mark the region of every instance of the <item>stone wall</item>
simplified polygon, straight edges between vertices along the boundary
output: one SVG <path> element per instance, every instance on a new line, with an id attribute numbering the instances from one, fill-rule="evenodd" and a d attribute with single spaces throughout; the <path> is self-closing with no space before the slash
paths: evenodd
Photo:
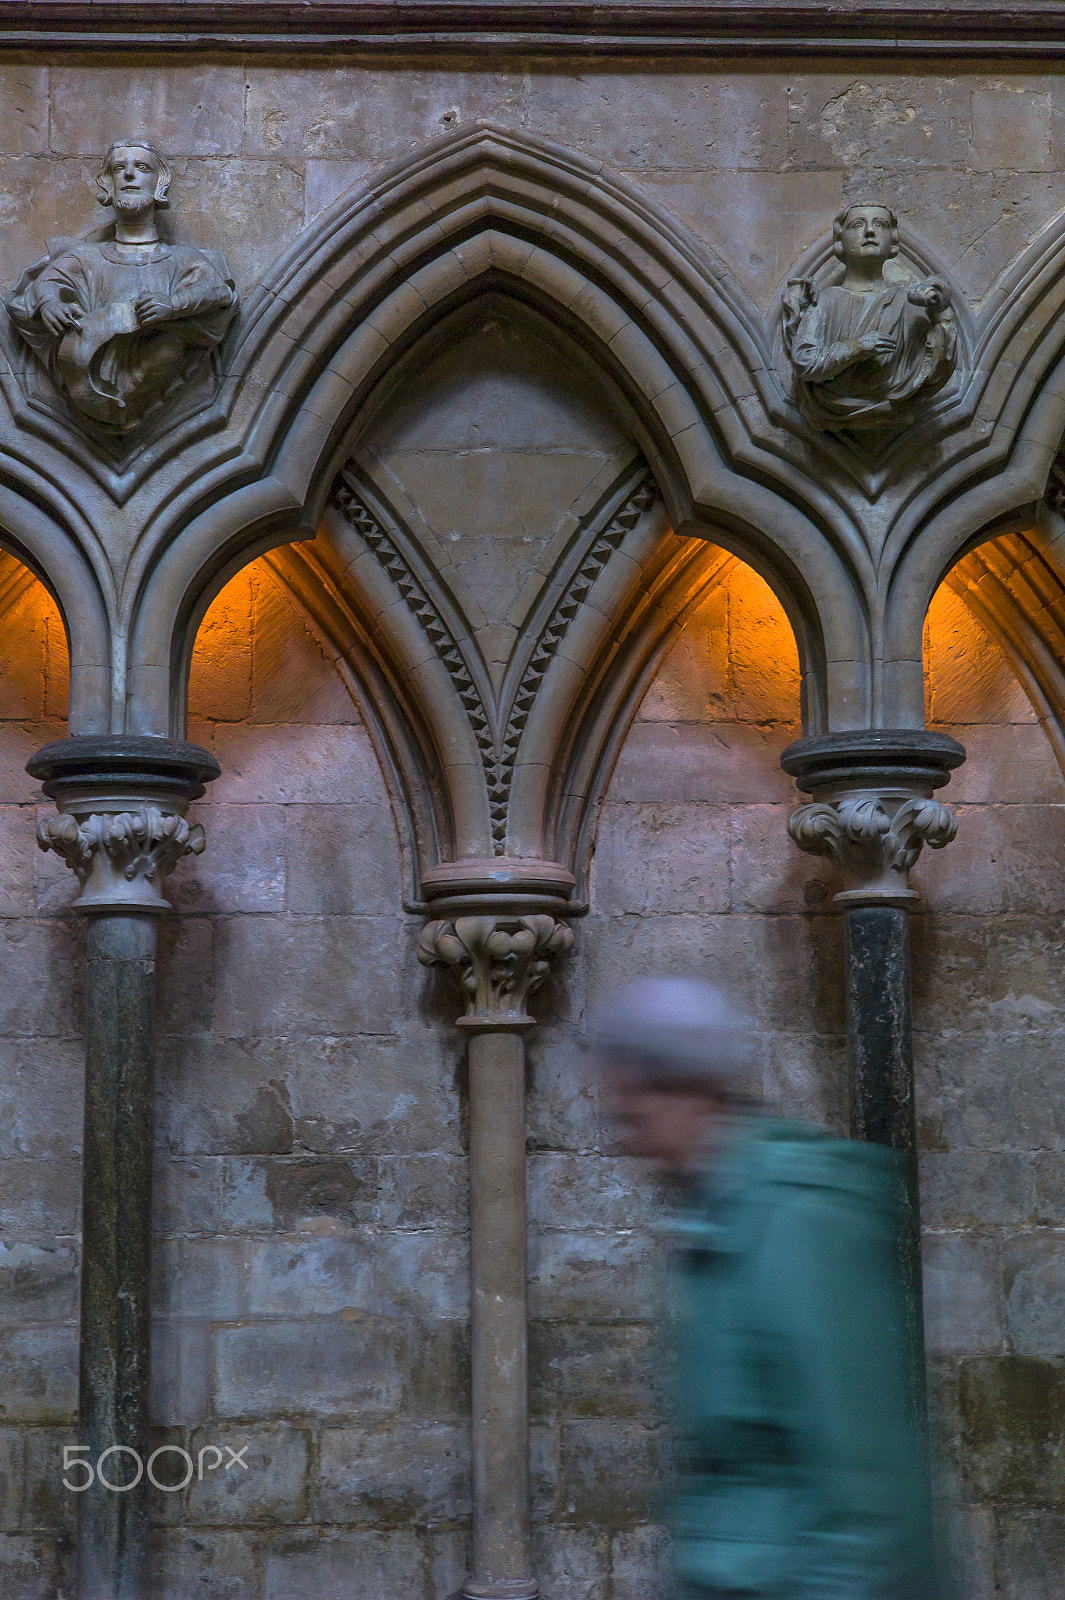
<path id="1" fill-rule="evenodd" d="M 179 913 L 166 924 L 160 974 L 157 1417 L 159 1443 L 250 1445 L 248 1476 L 211 1477 L 158 1504 L 166 1599 L 385 1593 L 446 1594 L 462 1574 L 467 1490 L 462 1069 L 443 998 L 414 963 L 400 903 L 399 854 L 383 782 L 356 711 L 321 649 L 263 562 L 230 583 L 203 623 L 192 680 L 192 733 L 217 754 L 225 774 L 200 810 L 210 851 L 171 880 Z M 563 1017 L 535 1037 L 530 1089 L 531 1359 L 538 1568 L 549 1598 L 637 1600 L 661 1556 L 653 1501 L 666 1453 L 657 1330 L 660 1262 L 654 1190 L 632 1163 L 613 1154 L 584 1054 L 584 1019 L 613 982 L 639 971 L 711 972 L 738 987 L 754 1020 L 763 1090 L 781 1109 L 838 1127 L 843 1114 L 840 933 L 828 870 L 795 852 L 783 833 L 789 798 L 777 755 L 795 731 L 798 668 L 785 618 L 763 582 L 737 563 L 692 617 L 645 699 L 617 767 L 597 840 L 592 905 L 571 967 L 541 1008 Z M 1061 780 L 1042 734 L 1000 653 L 944 589 L 929 626 L 930 720 L 966 740 L 973 756 L 955 783 L 963 807 L 959 841 L 922 868 L 928 908 L 915 922 L 930 1340 L 968 1513 L 973 1595 L 992 1595 L 993 1572 L 1014 1600 L 1055 1595 L 1053 1438 L 1060 1334 L 1055 1292 L 1057 1096 L 1045 1087 L 1046 1061 L 1060 1059 L 1057 903 L 1042 867 L 1041 839 L 1061 818 Z M 59 1486 L 61 1444 L 73 1441 L 79 1046 L 66 985 L 77 947 L 65 877 L 32 847 L 33 791 L 18 769 L 63 701 L 57 620 L 35 584 L 7 612 L 4 733 L 8 968 L 3 1121 L 6 1560 L 19 1596 L 53 1595 L 73 1498 Z"/>
<path id="2" fill-rule="evenodd" d="M 356 710 L 327 659 L 267 571 L 260 565 L 233 581 L 207 614 L 194 665 L 190 703 L 193 735 L 216 753 L 225 774 L 200 810 L 212 851 L 183 880 L 163 984 L 160 1058 L 160 1189 L 158 1420 L 190 1442 L 250 1442 L 249 1472 L 206 1480 L 167 1508 L 166 1595 L 201 1593 L 215 1566 L 221 1595 L 238 1571 L 248 1595 L 341 1594 L 355 1572 L 364 1594 L 444 1592 L 458 1581 L 461 1546 L 454 1531 L 468 1514 L 465 1202 L 457 1064 L 443 1029 L 425 1016 L 402 899 L 396 834 L 377 762 Z"/>
<path id="3" fill-rule="evenodd" d="M 379 1600 L 394 1588 L 426 1600 L 456 1587 L 464 1568 L 467 1444 L 463 1071 L 445 984 L 417 968 L 396 831 L 370 740 L 337 675 L 267 564 L 235 578 L 204 621 L 193 674 L 190 734 L 216 753 L 224 773 L 202 808 L 209 853 L 177 871 L 160 960 L 157 1396 L 159 1442 L 248 1446 L 248 1465 L 158 1500 L 165 1600 Z M 875 69 L 740 73 L 714 62 L 598 68 L 590 64 L 186 63 L 0 66 L 0 273 L 15 277 L 49 237 L 94 226 L 93 172 L 103 146 L 127 127 L 149 132 L 175 160 L 175 235 L 225 248 L 244 293 L 313 216 L 378 165 L 471 117 L 487 116 L 578 148 L 626 174 L 711 244 L 762 307 L 846 195 L 888 194 L 979 303 L 1004 265 L 1065 203 L 1065 95 L 1060 78 L 1001 72 L 933 77 Z M 664 1455 L 655 1197 L 643 1176 L 612 1152 L 588 1072 L 584 1022 L 612 983 L 641 971 L 710 972 L 737 987 L 752 1015 L 764 1092 L 784 1110 L 839 1128 L 844 1116 L 841 936 L 830 870 L 789 846 L 780 749 L 799 731 L 796 653 L 781 610 L 760 579 L 737 564 L 687 625 L 630 731 L 601 819 L 589 914 L 573 962 L 537 1004 L 550 1023 L 533 1038 L 530 1089 L 531 1351 L 537 1567 L 547 1600 L 648 1600 L 661 1550 L 653 1500 Z M 1061 1279 L 1061 891 L 1054 865 L 1064 792 L 1047 743 L 1002 656 L 949 592 L 940 593 L 928 627 L 929 717 L 970 749 L 951 791 L 962 803 L 959 840 L 918 869 L 927 904 L 913 923 L 930 1339 L 973 1599 L 1061 1600 L 1063 1422 Z M 20 1600 L 58 1600 L 73 1498 L 59 1486 L 61 1446 L 74 1440 L 80 1047 L 78 942 L 66 869 L 33 849 L 29 753 L 64 730 L 64 655 L 58 617 L 38 586 L 5 590 L 0 667 L 0 1185 L 0 1380 L 4 1589 Z M 536 330 L 513 328 L 497 307 L 377 422 L 362 464 L 431 529 L 478 599 L 487 658 L 520 626 L 520 592 L 565 512 L 631 457 L 632 441 L 600 393 Z"/>
<path id="4" fill-rule="evenodd" d="M 981 301 L 1006 263 L 1065 205 L 1065 88 L 1059 75 L 1001 66 L 988 71 L 912 72 L 883 64 L 737 71 L 734 64 L 704 60 L 602 64 L 513 58 L 491 69 L 472 61 L 358 61 L 280 63 L 143 60 L 123 66 L 68 60 L 0 64 L 0 278 L 16 277 L 48 236 L 78 235 L 101 220 L 93 199 L 97 158 L 120 129 L 148 131 L 175 163 L 175 225 L 180 235 L 225 249 L 244 291 L 264 272 L 305 223 L 374 169 L 465 121 L 486 117 L 581 150 L 629 177 L 713 246 L 760 305 L 766 305 L 798 255 L 819 236 L 843 198 L 886 192 L 911 225 L 958 275 L 974 304 Z"/>
<path id="5" fill-rule="evenodd" d="M 52 1595 L 67 1552 L 64 1534 L 71 1500 L 59 1486 L 62 1444 L 75 1440 L 70 1427 L 77 1405 L 78 1264 L 83 1065 L 79 967 L 81 931 L 65 910 L 70 893 L 34 845 L 37 797 L 23 766 L 40 741 L 61 737 L 65 730 L 67 653 L 59 613 L 43 589 L 24 568 L 5 555 L 0 561 L 3 625 L 0 677 L 0 930 L 3 958 L 0 992 L 0 1529 L 0 1585 L 13 1595 Z"/>
<path id="6" fill-rule="evenodd" d="M 925 858 L 917 875 L 927 905 L 912 921 L 928 1340 L 940 1416 L 945 1475 L 964 1504 L 961 1539 L 969 1551 L 966 1596 L 1053 1600 L 1061 1593 L 1064 1492 L 1057 1463 L 1062 1431 L 1061 1364 L 1065 1334 L 1061 1278 L 1062 1158 L 1060 1075 L 1065 1053 L 1062 1031 L 1062 883 L 1054 867 L 1065 825 L 1065 787 L 1042 730 L 1002 656 L 966 613 L 960 599 L 943 588 L 930 611 L 927 637 L 929 722 L 965 742 L 970 757 L 950 785 L 959 810 L 959 836 L 947 852 Z"/>

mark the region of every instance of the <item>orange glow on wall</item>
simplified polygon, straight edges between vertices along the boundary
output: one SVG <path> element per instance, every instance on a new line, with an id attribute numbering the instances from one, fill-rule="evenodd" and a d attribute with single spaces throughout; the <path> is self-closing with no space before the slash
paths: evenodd
<path id="1" fill-rule="evenodd" d="M 758 724 L 797 724 L 800 712 L 800 671 L 796 640 L 786 613 L 770 586 L 750 566 L 707 545 L 705 560 L 700 561 L 692 586 L 697 589 L 708 583 L 703 596 L 685 621 L 678 639 L 645 700 L 643 714 L 683 721 L 708 715 Z"/>
<path id="2" fill-rule="evenodd" d="M 69 654 L 64 626 L 56 603 L 40 581 L 14 557 L 0 551 L 0 720 L 30 722 L 66 718 L 69 671 Z"/>
<path id="3" fill-rule="evenodd" d="M 358 712 L 333 661 L 325 653 L 297 599 L 289 591 L 268 558 L 260 557 L 239 571 L 217 595 L 205 615 L 198 632 L 190 667 L 189 694 L 190 727 L 198 727 L 205 740 L 204 724 L 248 722 L 262 724 L 314 722 L 340 724 L 358 721 Z"/>

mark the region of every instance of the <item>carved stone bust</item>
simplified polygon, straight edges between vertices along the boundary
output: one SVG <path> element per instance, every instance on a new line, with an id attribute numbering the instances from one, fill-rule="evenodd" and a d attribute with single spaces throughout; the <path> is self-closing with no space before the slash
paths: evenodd
<path id="1" fill-rule="evenodd" d="M 81 240 L 50 240 L 47 256 L 30 267 L 4 297 L 12 322 L 73 407 L 109 432 L 124 433 L 151 418 L 201 372 L 209 352 L 220 343 L 237 310 L 237 294 L 223 257 L 214 251 L 163 242 L 158 233 L 157 212 L 169 206 L 170 170 L 158 152 L 144 140 L 130 140 L 114 144 L 104 156 L 97 179 L 97 200 L 114 210 L 114 224 Z"/>
<path id="2" fill-rule="evenodd" d="M 843 276 L 833 283 L 798 278 L 790 283 L 784 297 L 783 339 L 795 376 L 796 398 L 801 412 L 814 427 L 824 431 L 866 431 L 882 428 L 902 418 L 916 397 L 933 395 L 949 380 L 957 363 L 957 334 L 947 285 L 938 279 L 888 281 L 884 265 L 899 252 L 897 215 L 886 205 L 865 203 L 848 205 L 834 220 L 834 254 L 843 264 Z"/>

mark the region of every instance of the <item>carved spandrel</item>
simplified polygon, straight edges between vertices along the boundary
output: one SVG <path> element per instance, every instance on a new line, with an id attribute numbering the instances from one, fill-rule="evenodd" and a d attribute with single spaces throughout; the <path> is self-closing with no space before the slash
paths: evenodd
<path id="1" fill-rule="evenodd" d="M 108 433 L 125 434 L 158 417 L 169 403 L 199 378 L 237 313 L 238 297 L 225 260 L 218 252 L 160 239 L 156 212 L 169 206 L 171 175 L 166 162 L 149 143 L 132 139 L 113 145 L 103 158 L 97 181 L 97 200 L 114 211 L 114 224 L 80 240 L 49 240 L 48 254 L 29 268 L 4 297 L 12 323 L 57 388 L 80 414 Z"/>
<path id="2" fill-rule="evenodd" d="M 355 481 L 342 476 L 334 487 L 331 502 L 377 557 L 428 636 L 459 697 L 478 748 L 486 779 L 493 853 L 505 855 L 510 798 L 518 748 L 543 679 L 579 609 L 615 551 L 655 501 L 656 489 L 649 473 L 638 481 L 608 521 L 601 526 L 543 626 L 507 704 L 495 703 L 475 679 L 464 650 L 398 544 L 366 502 Z"/>
<path id="3" fill-rule="evenodd" d="M 885 267 L 898 253 L 898 220 L 892 208 L 878 204 L 851 204 L 833 220 L 833 250 L 843 275 L 792 280 L 784 296 L 783 340 L 794 378 L 796 402 L 807 421 L 821 432 L 874 432 L 903 422 L 915 403 L 936 394 L 950 379 L 958 362 L 958 340 L 949 287 L 939 278 L 886 277 Z"/>

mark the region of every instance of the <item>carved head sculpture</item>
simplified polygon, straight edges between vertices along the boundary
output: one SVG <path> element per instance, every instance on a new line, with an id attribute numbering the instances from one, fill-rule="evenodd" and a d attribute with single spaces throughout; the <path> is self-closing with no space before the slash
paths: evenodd
<path id="1" fill-rule="evenodd" d="M 156 149 L 146 140 L 115 141 L 104 155 L 96 180 L 98 202 L 104 206 L 113 206 L 117 214 L 140 214 L 149 209 L 167 209 L 170 204 L 171 171 L 168 164 Z"/>
<path id="2" fill-rule="evenodd" d="M 183 390 L 205 397 L 217 376 L 208 358 L 231 326 L 237 307 L 237 292 L 223 257 L 216 251 L 159 239 L 157 211 L 169 205 L 171 173 L 167 162 L 146 138 L 129 138 L 115 142 L 103 157 L 97 177 L 97 200 L 114 211 L 114 225 L 80 240 L 62 239 L 51 244 L 48 256 L 33 264 L 5 296 L 8 316 L 67 404 L 93 423 L 119 436 L 156 419 Z"/>
<path id="3" fill-rule="evenodd" d="M 899 253 L 898 216 L 889 206 L 876 202 L 856 202 L 845 207 L 835 218 L 833 224 L 833 252 L 838 259 L 849 264 L 876 261 L 883 262 Z"/>
<path id="4" fill-rule="evenodd" d="M 958 342 L 948 283 L 936 277 L 917 279 L 909 269 L 885 274 L 886 264 L 900 253 L 898 219 L 890 205 L 862 200 L 845 206 L 833 221 L 833 253 L 841 266 L 820 277 L 791 280 L 783 299 L 782 337 L 795 379 L 795 395 L 801 413 L 816 429 L 852 434 L 881 429 L 913 413 L 915 403 L 940 391 L 957 367 Z"/>

